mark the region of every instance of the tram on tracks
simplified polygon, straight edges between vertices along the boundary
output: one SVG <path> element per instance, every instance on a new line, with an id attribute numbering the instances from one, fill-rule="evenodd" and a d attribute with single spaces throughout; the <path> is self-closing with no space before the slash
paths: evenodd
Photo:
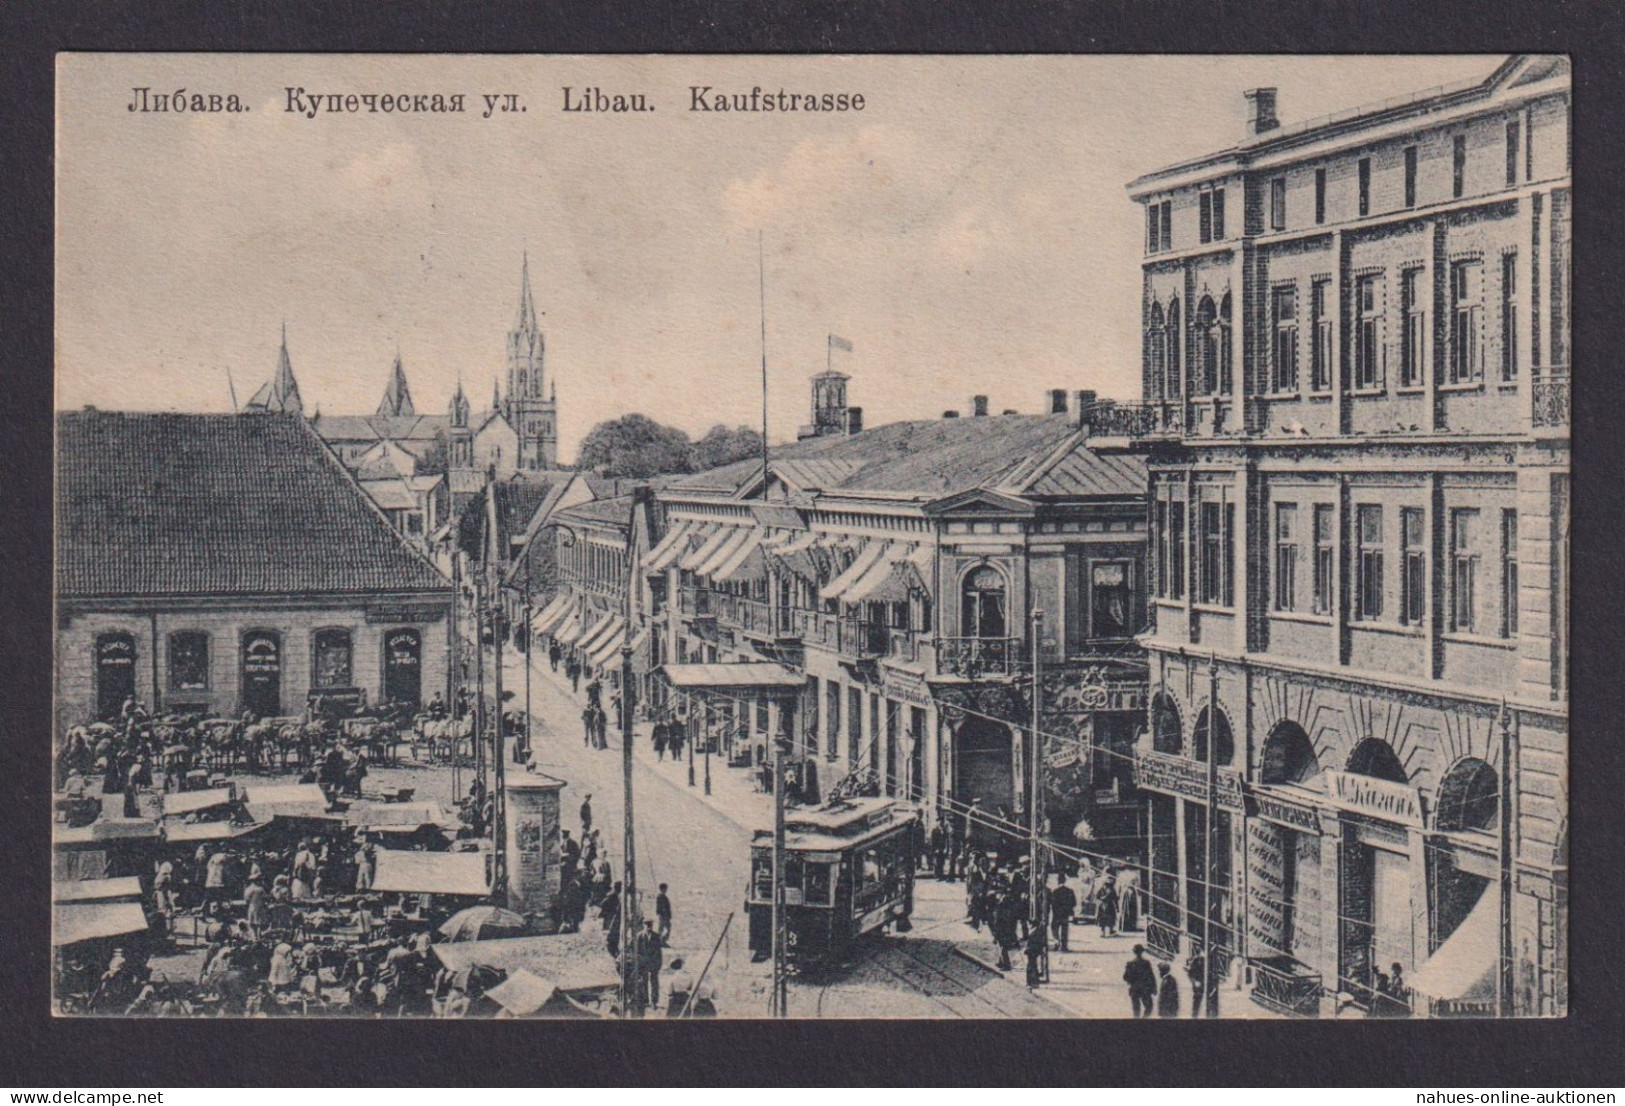
<path id="1" fill-rule="evenodd" d="M 890 926 L 901 932 L 909 931 L 917 861 L 914 825 L 919 815 L 907 804 L 884 798 L 855 798 L 787 812 L 784 889 L 788 956 L 792 962 L 807 965 L 829 962 L 860 936 Z M 746 911 L 749 921 L 750 949 L 757 960 L 772 956 L 773 832 L 763 829 L 754 834 Z"/>

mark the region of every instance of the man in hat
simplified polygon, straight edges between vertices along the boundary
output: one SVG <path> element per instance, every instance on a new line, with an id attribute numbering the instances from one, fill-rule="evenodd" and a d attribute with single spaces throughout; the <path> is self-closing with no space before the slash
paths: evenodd
<path id="1" fill-rule="evenodd" d="M 579 812 L 581 827 L 581 832 L 584 838 L 592 833 L 593 826 L 593 813 L 591 804 L 592 796 L 589 792 L 585 797 L 580 807 Z"/>
<path id="2" fill-rule="evenodd" d="M 1067 883 L 1067 878 L 1063 873 L 1058 880 L 1058 884 L 1050 894 L 1051 931 L 1058 944 L 1060 951 L 1069 951 L 1069 934 L 1070 922 L 1076 911 L 1077 899 L 1074 891 Z"/>
<path id="3" fill-rule="evenodd" d="M 1180 999 L 1177 981 L 1166 962 L 1159 962 L 1157 968 L 1159 979 L 1156 1011 L 1158 1018 L 1178 1018 L 1180 1010 Z"/>
<path id="4" fill-rule="evenodd" d="M 659 977 L 663 964 L 663 953 L 659 935 L 654 931 L 652 919 L 644 919 L 644 930 L 638 934 L 635 949 L 639 992 L 637 1006 L 658 1009 L 660 989 Z"/>
<path id="5" fill-rule="evenodd" d="M 1133 957 L 1126 965 L 1122 978 L 1128 987 L 1134 1018 L 1147 1018 L 1152 1016 L 1154 1001 L 1158 993 L 1158 985 L 1152 966 L 1144 957 L 1145 947 L 1141 943 L 1133 946 Z"/>

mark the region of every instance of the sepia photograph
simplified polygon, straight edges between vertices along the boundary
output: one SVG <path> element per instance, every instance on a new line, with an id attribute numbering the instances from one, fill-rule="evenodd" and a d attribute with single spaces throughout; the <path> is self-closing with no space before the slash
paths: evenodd
<path id="1" fill-rule="evenodd" d="M 55 420 L 51 998 L 58 1018 L 1545 1020 L 1569 1015 L 1571 63 L 1565 54 L 635 56 L 62 52 L 56 63 Z"/>

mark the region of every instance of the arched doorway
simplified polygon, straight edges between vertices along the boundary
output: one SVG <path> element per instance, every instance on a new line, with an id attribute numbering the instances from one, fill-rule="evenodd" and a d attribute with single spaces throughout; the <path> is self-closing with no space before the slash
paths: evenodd
<path id="1" fill-rule="evenodd" d="M 282 643 L 280 634 L 271 630 L 250 630 L 242 637 L 241 684 L 242 707 L 260 718 L 281 715 L 281 675 Z"/>
<path id="2" fill-rule="evenodd" d="M 135 696 L 136 683 L 136 647 L 133 635 L 125 632 L 110 632 L 97 636 L 95 644 L 95 664 L 97 695 L 97 715 L 102 721 L 117 718 L 126 700 Z"/>
<path id="3" fill-rule="evenodd" d="M 1395 963 L 1408 975 L 1417 965 L 1413 937 L 1413 901 L 1417 898 L 1409 849 L 1409 828 L 1362 814 L 1345 814 L 1339 869 L 1340 931 L 1339 970 L 1346 982 L 1363 1000 L 1374 1003 L 1377 972 L 1389 973 Z M 1394 748 L 1381 738 L 1366 738 L 1355 747 L 1346 764 L 1346 772 L 1396 784 L 1408 784 L 1410 778 Z"/>
<path id="4" fill-rule="evenodd" d="M 1272 729 L 1264 745 L 1260 770 L 1261 782 L 1274 785 L 1305 785 L 1318 776 L 1321 770 L 1313 744 L 1304 729 L 1295 722 L 1283 721 Z"/>
<path id="5" fill-rule="evenodd" d="M 955 732 L 955 796 L 962 814 L 974 800 L 980 800 L 980 808 L 987 816 L 1008 818 L 1015 809 L 1013 748 L 1011 727 L 982 717 L 968 716 Z M 982 848 L 992 848 L 998 841 L 989 824 L 984 823 L 969 830 L 973 843 Z"/>
<path id="6" fill-rule="evenodd" d="M 1248 850 L 1251 935 L 1256 947 L 1276 955 L 1257 954 L 1280 970 L 1295 975 L 1318 971 L 1321 961 L 1321 836 L 1314 828 L 1316 818 L 1272 817 L 1260 802 L 1261 817 L 1249 822 Z M 1313 745 L 1302 725 L 1284 720 L 1272 728 L 1261 749 L 1260 782 L 1267 788 L 1296 788 L 1320 790 L 1321 767 Z M 1281 796 L 1297 810 L 1304 801 L 1288 793 Z"/>
<path id="7" fill-rule="evenodd" d="M 421 635 L 414 629 L 403 628 L 387 631 L 384 640 L 384 664 L 383 697 L 386 704 L 406 704 L 415 711 L 421 704 L 422 675 L 421 670 Z"/>
<path id="8" fill-rule="evenodd" d="M 1475 909 L 1496 910 L 1496 899 L 1484 900 L 1498 874 L 1500 796 L 1498 774 L 1490 764 L 1478 757 L 1461 757 L 1441 779 L 1434 825 L 1440 836 L 1428 852 L 1431 874 L 1431 948 L 1436 950 L 1458 930 Z"/>
<path id="9" fill-rule="evenodd" d="M 1219 765 L 1227 767 L 1233 764 L 1235 752 L 1233 734 L 1227 718 L 1222 710 L 1216 711 L 1210 706 L 1204 708 L 1198 716 L 1193 735 L 1194 757 L 1199 763 L 1207 764 L 1209 756 L 1208 742 L 1210 731 L 1214 734 L 1216 760 Z"/>

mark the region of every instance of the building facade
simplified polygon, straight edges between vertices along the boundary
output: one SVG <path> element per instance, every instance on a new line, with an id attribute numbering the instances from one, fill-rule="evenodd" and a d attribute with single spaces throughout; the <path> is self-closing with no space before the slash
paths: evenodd
<path id="1" fill-rule="evenodd" d="M 61 727 L 114 716 L 130 697 L 159 712 L 272 716 L 301 715 L 318 699 L 332 710 L 353 711 L 395 701 L 415 706 L 444 686 L 451 585 L 391 525 L 302 418 L 294 414 L 153 415 L 88 411 L 58 416 L 56 718 Z"/>
<path id="2" fill-rule="evenodd" d="M 1382 974 L 1399 965 L 1417 1013 L 1560 1015 L 1566 1008 L 1568 410 L 1570 273 L 1569 69 L 1563 58 L 1514 57 L 1485 80 L 1283 129 L 1272 89 L 1248 91 L 1248 128 L 1239 145 L 1141 177 L 1128 190 L 1145 211 L 1143 404 L 1099 405 L 1087 416 L 1095 449 L 1128 448 L 1149 465 L 1151 555 L 1150 706 L 1138 774 L 1148 798 L 1152 946 L 1169 957 L 1208 942 L 1260 1002 L 1302 1013 L 1327 1012 L 1338 994 L 1369 1004 Z"/>

